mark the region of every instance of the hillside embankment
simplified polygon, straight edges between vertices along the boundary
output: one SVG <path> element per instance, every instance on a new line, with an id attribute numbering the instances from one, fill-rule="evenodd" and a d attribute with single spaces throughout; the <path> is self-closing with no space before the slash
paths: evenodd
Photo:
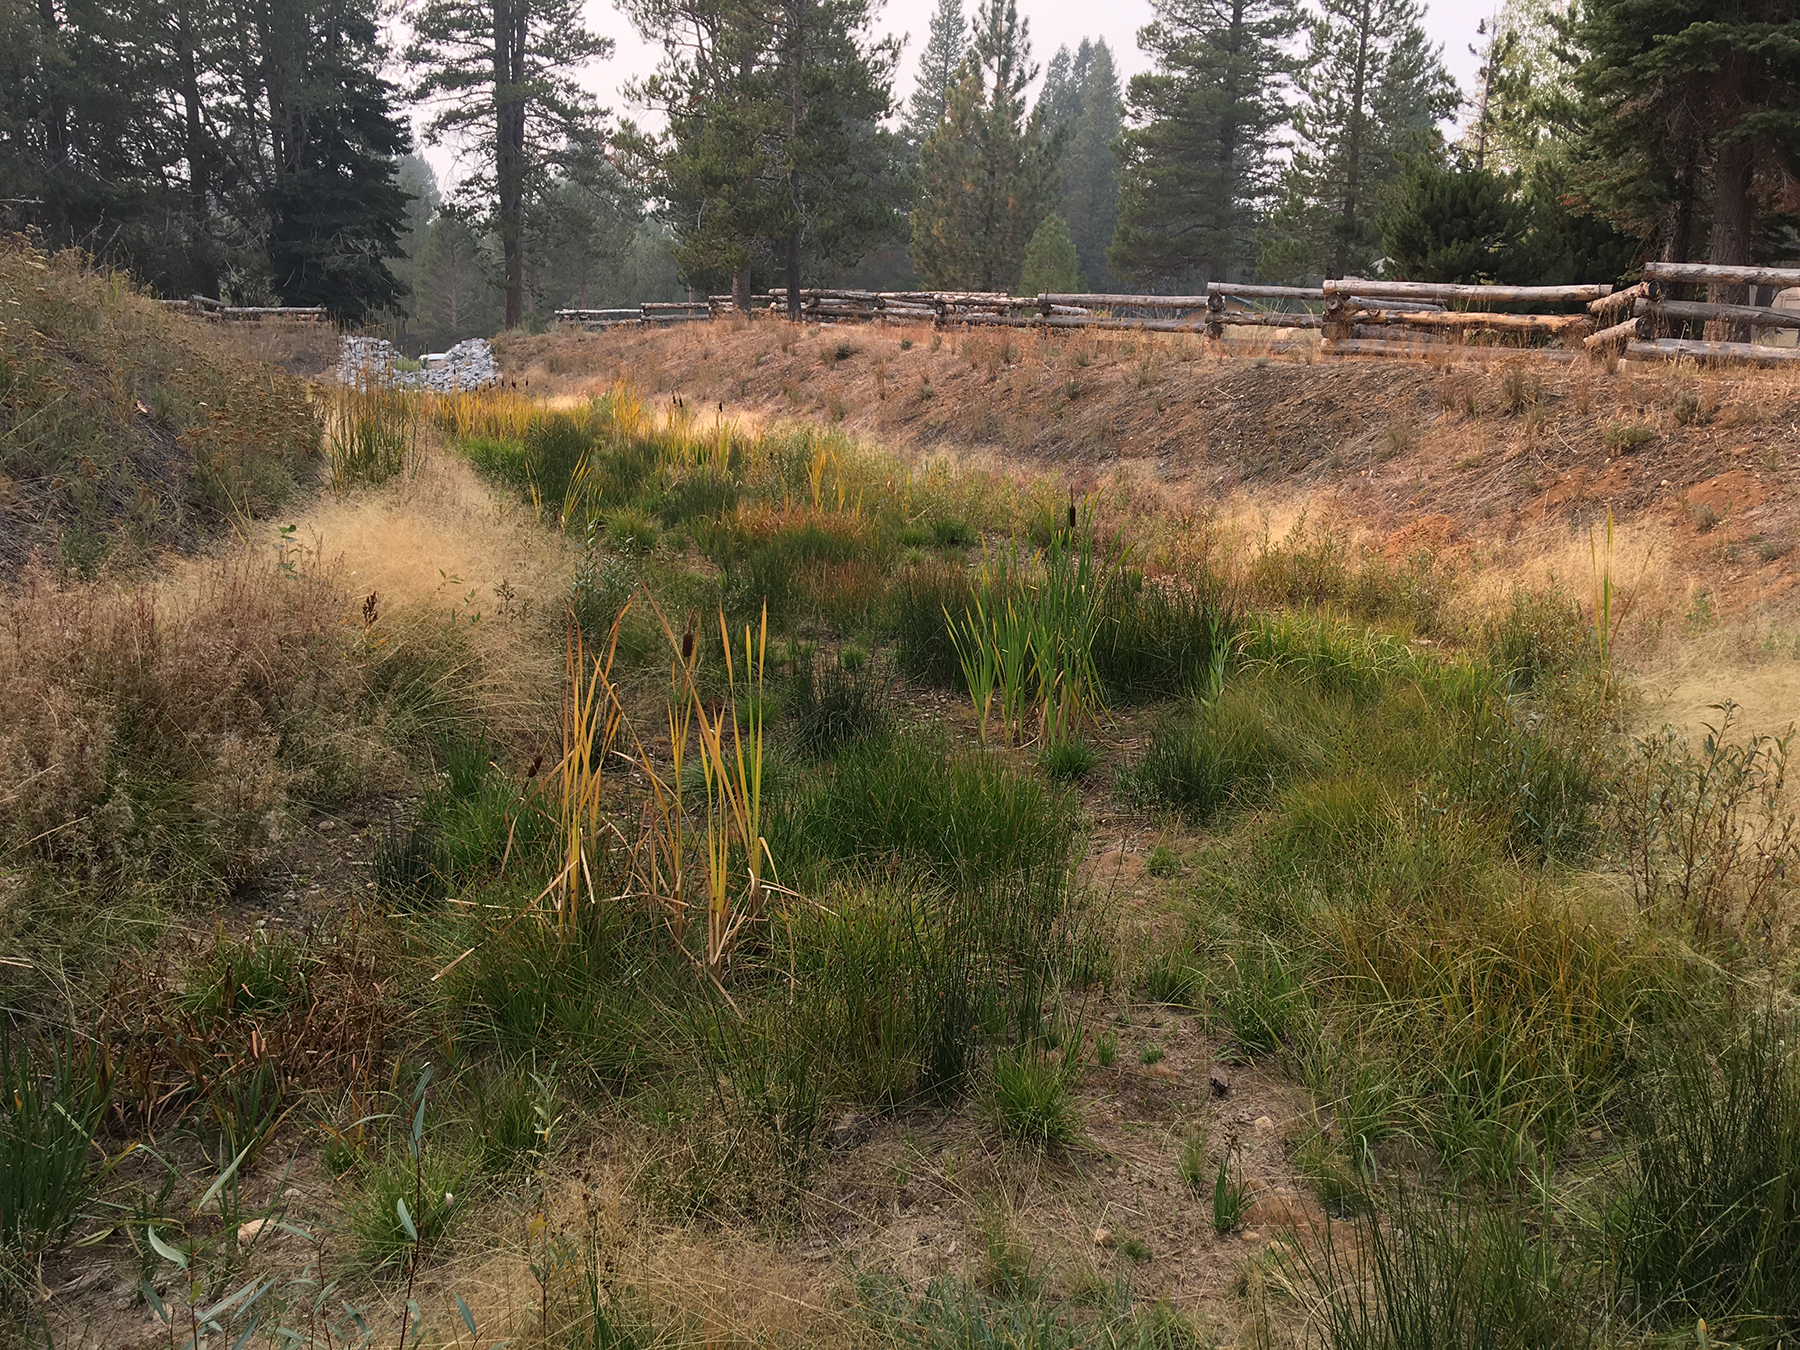
<path id="1" fill-rule="evenodd" d="M 616 378 L 739 422 L 800 421 L 827 425 L 919 460 L 942 457 L 1026 476 L 1051 474 L 1130 513 L 1197 511 L 1253 537 L 1325 530 L 1393 562 L 1428 556 L 1472 605 L 1551 579 L 1592 615 L 1603 580 L 1611 579 L 1618 650 L 1650 695 L 1647 715 L 1697 727 L 1724 696 L 1742 703 L 1747 725 L 1783 726 L 1799 701 L 1800 577 L 1800 385 L 1791 374 L 1554 362 L 1531 356 L 1440 365 L 1386 360 L 1321 360 L 1313 350 L 1279 353 L 1244 343 L 1222 356 L 1197 338 L 885 327 L 813 327 L 743 320 L 656 329 L 514 337 L 499 344 L 505 371 L 536 394 L 571 398 L 603 391 Z"/>

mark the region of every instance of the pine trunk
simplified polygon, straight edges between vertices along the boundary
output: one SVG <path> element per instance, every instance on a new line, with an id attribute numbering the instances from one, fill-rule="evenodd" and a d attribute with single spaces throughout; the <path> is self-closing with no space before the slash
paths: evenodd
<path id="1" fill-rule="evenodd" d="M 1717 265 L 1740 265 L 1749 264 L 1754 210 L 1751 195 L 1754 162 L 1752 145 L 1744 139 L 1716 145 L 1714 168 L 1714 208 L 1708 261 Z M 1734 112 L 1742 107 L 1747 64 L 1740 55 L 1723 63 L 1715 81 L 1715 107 Z M 1747 304 L 1747 288 L 1740 284 L 1713 283 L 1708 286 L 1707 301 L 1717 304 Z M 1706 337 L 1716 341 L 1748 341 L 1748 325 L 1730 321 L 1716 321 L 1706 324 Z"/>
<path id="2" fill-rule="evenodd" d="M 524 50 L 528 25 L 528 0 L 497 0 L 494 9 L 494 59 L 496 126 L 496 190 L 502 246 L 505 301 L 504 327 L 514 329 L 522 322 L 523 272 L 522 250 L 525 160 Z"/>

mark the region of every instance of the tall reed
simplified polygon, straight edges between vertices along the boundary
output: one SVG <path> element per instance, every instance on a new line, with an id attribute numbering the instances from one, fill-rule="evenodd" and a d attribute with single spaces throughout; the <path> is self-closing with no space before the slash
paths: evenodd
<path id="1" fill-rule="evenodd" d="M 559 927 L 567 929 L 574 921 L 580 890 L 585 887 L 589 903 L 598 902 L 594 874 L 602 834 L 601 797 L 605 764 L 618 734 L 622 711 L 609 677 L 624 609 L 611 627 L 604 656 L 587 654 L 579 626 L 571 622 L 566 644 L 566 694 L 562 719 L 562 757 L 555 773 L 559 792 L 556 805 L 562 864 L 547 893 L 554 892 Z"/>
<path id="2" fill-rule="evenodd" d="M 326 420 L 326 443 L 335 487 L 339 492 L 356 485 L 376 486 L 415 468 L 420 454 L 420 414 L 415 396 L 369 374 L 334 392 Z"/>

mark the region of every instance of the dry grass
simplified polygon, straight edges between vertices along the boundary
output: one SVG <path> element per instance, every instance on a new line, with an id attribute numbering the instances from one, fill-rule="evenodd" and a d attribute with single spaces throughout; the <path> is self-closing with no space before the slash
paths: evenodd
<path id="1" fill-rule="evenodd" d="M 8 844 L 26 852 L 108 870 L 152 867 L 235 886 L 255 875 L 284 840 L 291 802 L 331 800 L 364 786 L 380 760 L 354 734 L 347 708 L 357 688 L 342 647 L 347 606 L 332 569 L 286 570 L 273 555 L 235 552 L 162 585 L 124 588 L 104 583 L 58 583 L 40 571 L 6 602 L 0 630 L 0 698 L 11 711 L 0 741 L 0 814 Z"/>

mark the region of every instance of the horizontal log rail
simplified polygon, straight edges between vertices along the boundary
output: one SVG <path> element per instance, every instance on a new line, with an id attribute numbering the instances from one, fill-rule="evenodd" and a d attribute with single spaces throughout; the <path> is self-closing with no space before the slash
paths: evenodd
<path id="1" fill-rule="evenodd" d="M 1643 266 L 1643 275 L 1650 281 L 1677 283 L 1706 283 L 1740 285 L 1772 286 L 1779 288 L 1800 287 L 1800 268 L 1777 268 L 1749 265 L 1729 265 L 1705 263 L 1678 263 L 1650 262 Z"/>
<path id="2" fill-rule="evenodd" d="M 1333 296 L 1454 301 L 1478 301 L 1489 303 L 1554 302 L 1587 303 L 1607 296 L 1613 289 L 1610 284 L 1545 286 L 1541 287 L 1383 281 L 1356 279 L 1332 279 L 1324 281 L 1323 290 L 1328 300 Z"/>
<path id="3" fill-rule="evenodd" d="M 1681 358 L 1723 361 L 1738 364 L 1785 366 L 1800 363 L 1800 347 L 1787 348 L 1748 343 L 1665 338 L 1627 343 L 1625 354 L 1636 358 L 1671 360 Z"/>
<path id="4" fill-rule="evenodd" d="M 1318 303 L 1323 301 L 1325 296 L 1323 288 L 1298 287 L 1220 282 L 1208 282 L 1208 297 L 1226 297 L 1250 299 L 1293 299 Z"/>
<path id="5" fill-rule="evenodd" d="M 1469 346 L 1442 340 L 1416 339 L 1411 340 L 1386 337 L 1362 337 L 1340 338 L 1326 337 L 1321 344 L 1322 354 L 1329 356 L 1364 356 L 1403 357 L 1420 360 L 1450 359 L 1487 361 L 1517 358 L 1528 353 L 1532 358 L 1556 361 L 1571 361 L 1577 354 L 1573 349 L 1508 347 L 1502 346 Z"/>
<path id="6" fill-rule="evenodd" d="M 1745 323 L 1764 328 L 1800 328 L 1800 309 L 1789 310 L 1754 306 L 1658 299 L 1638 301 L 1636 313 L 1640 315 L 1661 316 L 1679 320 L 1729 321 Z"/>
<path id="7" fill-rule="evenodd" d="M 1226 326 L 1240 326 L 1286 328 L 1322 328 L 1324 321 L 1323 316 L 1305 311 L 1247 310 L 1243 311 L 1215 311 L 1209 317 L 1210 323 Z"/>
<path id="8" fill-rule="evenodd" d="M 1560 334 L 1590 328 L 1590 319 L 1586 314 L 1564 315 L 1545 315 L 1433 310 L 1390 310 L 1384 309 L 1359 315 L 1356 320 L 1359 324 L 1412 325 L 1434 328 L 1482 328 Z"/>

